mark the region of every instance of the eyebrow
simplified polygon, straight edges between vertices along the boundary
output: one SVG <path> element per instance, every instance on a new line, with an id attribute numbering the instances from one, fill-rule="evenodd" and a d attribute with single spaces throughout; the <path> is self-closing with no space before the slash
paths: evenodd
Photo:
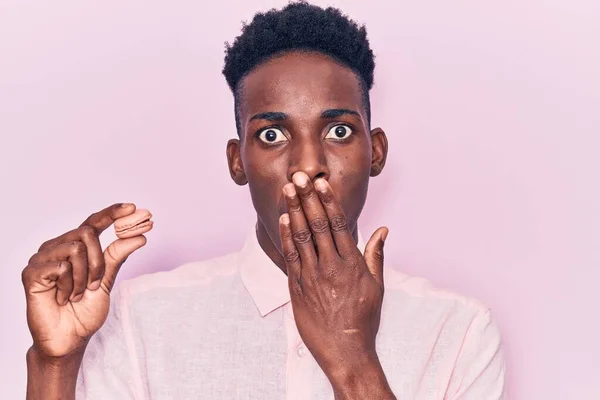
<path id="1" fill-rule="evenodd" d="M 353 110 L 347 109 L 330 109 L 323 111 L 321 114 L 321 118 L 327 119 L 331 119 L 336 118 L 343 115 L 352 115 L 360 118 L 360 116 L 358 112 Z"/>
<path id="2" fill-rule="evenodd" d="M 288 118 L 288 115 L 282 112 L 262 112 L 264 113 L 259 113 L 255 115 L 250 118 L 250 121 L 257 120 L 262 120 L 273 121 L 273 122 L 285 120 Z"/>
<path id="3" fill-rule="evenodd" d="M 250 121 L 257 120 L 265 120 L 273 122 L 282 121 L 288 119 L 288 114 L 281 112 L 265 112 L 256 114 L 250 118 Z M 321 114 L 321 118 L 326 119 L 331 119 L 336 118 L 343 115 L 352 115 L 356 116 L 360 118 L 360 114 L 356 111 L 348 109 L 326 109 Z"/>

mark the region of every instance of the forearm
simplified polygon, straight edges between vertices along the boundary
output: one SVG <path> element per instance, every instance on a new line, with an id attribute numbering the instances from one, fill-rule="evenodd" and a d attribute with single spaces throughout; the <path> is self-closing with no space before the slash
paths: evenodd
<path id="1" fill-rule="evenodd" d="M 28 351 L 26 356 L 28 373 L 27 384 L 27 400 L 75 400 L 75 395 L 76 383 L 79 370 L 83 357 L 84 352 L 82 351 L 70 356 L 59 359 L 50 359 L 41 357 L 32 346 Z"/>
<path id="2" fill-rule="evenodd" d="M 353 367 L 342 367 L 330 377 L 336 400 L 356 400 L 360 399 L 397 400 L 389 385 L 385 374 L 377 357 L 373 358 Z"/>

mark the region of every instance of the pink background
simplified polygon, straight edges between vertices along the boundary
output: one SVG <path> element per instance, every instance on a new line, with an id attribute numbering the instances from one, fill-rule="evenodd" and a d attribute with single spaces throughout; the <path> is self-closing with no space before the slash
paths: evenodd
<path id="1" fill-rule="evenodd" d="M 371 192 L 361 223 L 363 235 L 369 236 L 377 226 L 387 224 L 391 230 L 387 246 L 387 266 L 430 278 L 434 283 L 483 300 L 493 308 L 506 343 L 510 392 L 513 399 L 600 399 L 600 325 L 598 309 L 600 266 L 600 169 L 599 6 L 597 1 L 424 1 L 355 0 L 331 2 L 366 25 L 378 62 L 372 98 L 374 124 L 386 128 L 391 148 L 388 165 L 382 176 L 372 181 Z M 285 5 L 285 1 L 219 1 L 207 6 L 197 1 L 141 2 L 58 2 L 1 0 L 0 5 L 0 91 L 1 263 L 4 277 L 0 300 L 2 317 L 0 383 L 0 399 L 24 398 L 25 376 L 24 353 L 30 344 L 20 272 L 41 242 L 77 226 L 91 212 L 118 201 L 132 201 L 153 211 L 156 223 L 146 248 L 130 258 L 119 279 L 174 267 L 189 260 L 209 257 L 237 249 L 254 220 L 247 188 L 237 187 L 228 177 L 224 142 L 235 134 L 231 97 L 221 73 L 225 40 L 232 40 L 255 11 Z M 109 231 L 102 239 L 105 244 L 114 238 Z"/>

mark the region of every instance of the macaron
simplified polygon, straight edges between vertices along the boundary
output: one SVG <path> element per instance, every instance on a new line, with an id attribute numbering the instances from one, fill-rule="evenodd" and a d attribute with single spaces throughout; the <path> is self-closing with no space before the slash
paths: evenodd
<path id="1" fill-rule="evenodd" d="M 137 209 L 134 213 L 118 219 L 114 223 L 115 232 L 117 237 L 123 239 L 140 235 L 151 230 L 153 226 L 153 221 L 151 221 L 152 215 L 149 210 L 143 209 Z"/>

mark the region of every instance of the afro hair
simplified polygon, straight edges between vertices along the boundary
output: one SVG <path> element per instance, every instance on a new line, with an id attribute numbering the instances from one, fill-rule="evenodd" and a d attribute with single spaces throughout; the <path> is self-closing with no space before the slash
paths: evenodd
<path id="1" fill-rule="evenodd" d="M 370 124 L 370 109 L 369 92 L 373 85 L 374 65 L 374 56 L 368 42 L 366 29 L 347 17 L 337 8 L 329 7 L 325 9 L 302 1 L 289 3 L 281 10 L 273 9 L 265 13 L 257 13 L 249 25 L 244 23 L 241 33 L 232 44 L 226 43 L 225 58 L 223 73 L 235 99 L 236 126 L 239 134 L 238 102 L 240 83 L 246 75 L 259 65 L 277 56 L 294 51 L 316 51 L 328 56 L 350 69 L 358 76 L 368 120 Z"/>

